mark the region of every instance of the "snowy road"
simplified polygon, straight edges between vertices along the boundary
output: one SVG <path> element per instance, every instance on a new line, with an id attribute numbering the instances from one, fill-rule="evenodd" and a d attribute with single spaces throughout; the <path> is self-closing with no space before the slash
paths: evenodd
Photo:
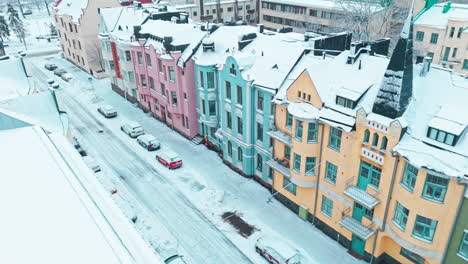
<path id="1" fill-rule="evenodd" d="M 96 117 L 81 103 L 74 99 L 72 94 L 66 93 L 65 101 L 71 124 L 76 132 L 80 135 L 85 146 L 89 147 L 98 160 L 105 162 L 106 167 L 111 168 L 115 177 L 120 177 L 135 194 L 139 201 L 152 211 L 155 216 L 177 239 L 180 247 L 190 255 L 186 257 L 196 263 L 219 263 L 223 259 L 229 259 L 229 263 L 252 263 L 249 259 L 208 219 L 170 182 L 166 180 L 156 168 L 145 159 L 134 152 L 137 145 L 129 147 L 127 140 L 120 138 L 127 135 L 114 135 L 120 131 L 115 132 L 107 127 L 106 121 L 114 123 L 116 120 L 100 120 Z M 40 79 L 45 78 L 46 74 L 36 74 Z M 170 176 L 171 172 L 164 172 Z M 107 174 L 112 173 L 106 170 Z M 34 72 L 39 71 L 35 68 Z"/>

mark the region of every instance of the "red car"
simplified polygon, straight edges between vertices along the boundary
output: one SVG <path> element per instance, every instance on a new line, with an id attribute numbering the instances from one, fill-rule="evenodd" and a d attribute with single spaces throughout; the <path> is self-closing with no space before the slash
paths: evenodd
<path id="1" fill-rule="evenodd" d="M 166 150 L 156 155 L 156 159 L 165 166 L 169 168 L 170 169 L 174 169 L 182 166 L 183 163 L 181 158 L 179 158 L 177 154 L 171 151 L 168 151 Z"/>

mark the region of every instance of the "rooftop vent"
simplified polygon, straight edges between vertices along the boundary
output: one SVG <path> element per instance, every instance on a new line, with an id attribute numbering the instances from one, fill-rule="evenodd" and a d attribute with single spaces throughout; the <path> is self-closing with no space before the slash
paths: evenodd
<path id="1" fill-rule="evenodd" d="M 214 40 L 209 36 L 207 36 L 203 39 L 202 44 L 203 50 L 204 52 L 210 50 L 215 51 L 215 47 Z"/>
<path id="2" fill-rule="evenodd" d="M 257 24 L 257 26 L 259 33 L 263 33 L 264 31 L 264 25 L 262 24 Z"/>
<path id="3" fill-rule="evenodd" d="M 430 57 L 424 57 L 423 59 L 423 63 L 422 68 L 420 74 L 420 76 L 427 76 L 425 75 L 429 72 L 431 64 L 432 58 Z"/>
<path id="4" fill-rule="evenodd" d="M 238 47 L 239 50 L 241 50 L 253 41 L 257 36 L 257 34 L 255 33 L 251 33 L 247 34 L 244 34 L 239 36 Z"/>

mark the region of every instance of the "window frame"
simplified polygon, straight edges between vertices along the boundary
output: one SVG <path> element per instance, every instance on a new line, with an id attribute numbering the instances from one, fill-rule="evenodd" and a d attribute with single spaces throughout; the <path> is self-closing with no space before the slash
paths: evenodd
<path id="1" fill-rule="evenodd" d="M 307 143 L 317 143 L 318 131 L 318 123 L 316 122 L 313 123 L 311 122 L 308 123 L 307 138 Z"/>
<path id="2" fill-rule="evenodd" d="M 410 210 L 405 207 L 398 202 L 396 202 L 394 214 L 394 216 L 392 220 L 395 225 L 400 229 L 403 231 L 407 230 L 406 229 L 407 223 L 409 216 Z"/>
<path id="3" fill-rule="evenodd" d="M 305 175 L 307 176 L 311 176 L 315 175 L 316 159 L 316 157 L 306 157 L 305 166 Z"/>
<path id="4" fill-rule="evenodd" d="M 324 195 L 322 195 L 321 209 L 321 213 L 331 218 L 332 217 L 333 209 L 333 201 L 334 200 L 330 199 Z"/>
<path id="5" fill-rule="evenodd" d="M 416 215 L 416 217 L 412 233 L 412 236 L 425 241 L 432 242 L 434 238 L 437 229 L 438 221 L 419 215 Z M 418 227 L 420 227 L 424 230 L 420 233 L 415 233 Z M 430 236 L 426 236 L 422 234 L 421 233 L 423 233 L 427 232 L 428 230 L 430 234 Z M 428 220 L 432 223 L 429 224 L 421 221 L 425 221 Z"/>
<path id="6" fill-rule="evenodd" d="M 426 174 L 426 179 L 421 196 L 425 199 L 442 203 L 444 202 L 446 194 L 448 189 L 449 181 L 448 179 L 433 175 L 429 173 Z M 436 197 L 438 190 L 441 190 L 440 195 L 440 197 Z M 431 195 L 428 195 L 429 188 L 432 188 Z M 445 186 L 439 182 L 445 182 L 446 184 Z"/>
<path id="7" fill-rule="evenodd" d="M 327 161 L 326 164 L 325 176 L 325 180 L 333 184 L 336 184 L 337 174 L 338 170 L 338 166 L 332 163 Z"/>
<path id="8" fill-rule="evenodd" d="M 419 172 L 418 168 L 410 164 L 411 163 L 406 163 L 400 183 L 406 189 L 411 192 L 415 191 L 414 190 L 414 187 L 417 179 L 417 175 Z"/>
<path id="9" fill-rule="evenodd" d="M 284 176 L 283 179 L 283 188 L 289 192 L 294 195 L 296 195 L 297 191 L 297 188 L 295 184 L 288 178 Z"/>
<path id="10" fill-rule="evenodd" d="M 303 131 L 303 121 L 297 120 L 296 118 L 295 135 L 295 139 L 300 142 L 302 141 Z"/>
<path id="11" fill-rule="evenodd" d="M 300 173 L 301 165 L 302 160 L 301 162 L 301 160 L 302 158 L 300 154 L 294 153 L 293 158 L 293 170 L 298 173 Z"/>
<path id="12" fill-rule="evenodd" d="M 340 151 L 341 143 L 342 131 L 337 128 L 333 127 L 330 127 L 328 145 L 328 147 L 336 151 Z"/>
<path id="13" fill-rule="evenodd" d="M 457 252 L 457 256 L 461 257 L 466 260 L 468 260 L 468 230 L 465 230 L 459 245 Z M 466 247 L 466 254 L 461 253 L 461 251 L 462 247 Z"/>

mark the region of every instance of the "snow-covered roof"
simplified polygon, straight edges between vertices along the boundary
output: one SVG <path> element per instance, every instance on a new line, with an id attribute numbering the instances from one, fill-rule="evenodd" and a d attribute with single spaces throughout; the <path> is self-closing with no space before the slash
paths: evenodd
<path id="1" fill-rule="evenodd" d="M 454 177 L 460 177 L 464 175 L 468 175 L 468 139 L 466 135 L 466 128 L 468 125 L 468 106 L 466 103 L 468 100 L 468 80 L 462 76 L 452 71 L 433 64 L 424 77 L 419 74 L 423 65 L 415 65 L 413 75 L 413 96 L 407 110 L 402 117 L 408 122 L 408 130 L 394 150 L 409 160 L 410 163 L 418 167 L 422 167 L 436 171 Z M 460 136 L 454 147 L 431 139 L 427 137 L 427 133 L 429 125 L 440 130 Z"/>
<path id="2" fill-rule="evenodd" d="M 11 99 L 19 96 L 23 96 L 28 94 L 31 92 L 28 80 L 20 58 L 12 58 L 0 61 L 0 101 Z"/>
<path id="3" fill-rule="evenodd" d="M 345 7 L 358 8 L 358 4 L 352 1 L 346 2 L 345 0 L 341 5 L 339 1 L 327 0 L 312 0 L 314 1 L 308 0 L 266 0 L 262 2 L 268 2 L 282 4 L 291 5 L 310 8 L 314 8 L 328 10 L 334 10 L 341 11 Z M 373 12 L 377 12 L 383 9 L 380 5 L 371 5 L 367 2 L 362 4 L 363 5 L 371 7 Z"/>
<path id="4" fill-rule="evenodd" d="M 86 9 L 86 8 L 88 4 L 88 0 L 63 0 L 59 2 L 55 8 L 56 10 L 56 14 L 60 16 L 64 15 L 68 15 L 72 17 L 72 22 L 78 23 L 79 19 L 83 13 L 83 10 Z"/>
<path id="5" fill-rule="evenodd" d="M 419 16 L 418 16 L 414 22 L 414 26 L 421 26 L 434 27 L 443 29 L 447 27 L 449 20 L 462 21 L 468 21 L 468 4 L 461 4 L 451 3 L 450 9 L 446 13 L 442 13 L 446 4 L 447 3 L 440 3 L 432 6 L 432 7 L 425 11 Z"/>
<path id="6" fill-rule="evenodd" d="M 152 8 L 136 8 L 132 6 L 128 6 L 126 7 L 104 8 L 101 9 L 101 18 L 106 25 L 108 32 L 102 32 L 109 34 L 113 38 L 130 42 L 132 36 L 134 32 L 134 26 L 141 25 L 144 21 L 150 14 L 147 10 L 152 10 Z"/>
<path id="7" fill-rule="evenodd" d="M 54 133 L 48 134 L 39 127 L 27 127 L 23 128 L 0 131 L 0 144 L 3 148 L 0 152 L 1 168 L 0 200 L 9 202 L 2 204 L 2 212 L 6 217 L 2 218 L 0 244 L 4 248 L 9 248 L 0 254 L 0 263 L 162 263 L 142 239 L 131 223 L 109 197 L 108 193 L 104 190 L 73 147 L 63 135 Z"/>

